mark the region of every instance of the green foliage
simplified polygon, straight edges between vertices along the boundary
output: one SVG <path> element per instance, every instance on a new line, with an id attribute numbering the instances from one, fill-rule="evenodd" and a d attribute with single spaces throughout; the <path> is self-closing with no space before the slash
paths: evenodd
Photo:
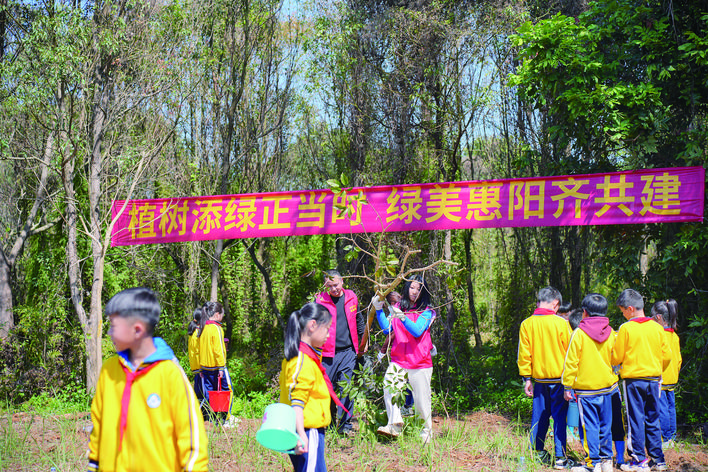
<path id="1" fill-rule="evenodd" d="M 560 14 L 536 24 L 525 23 L 511 39 L 519 49 L 519 58 L 522 62 L 516 73 L 510 76 L 510 85 L 518 87 L 521 96 L 549 117 L 551 137 L 562 147 L 571 146 L 589 158 L 605 160 L 612 152 L 622 158 L 633 156 L 642 164 L 647 156 L 658 158 L 666 163 L 673 162 L 660 155 L 671 149 L 687 162 L 695 162 L 696 151 L 705 158 L 706 133 L 704 119 L 708 94 L 708 84 L 696 82 L 695 78 L 706 74 L 705 37 L 695 32 L 704 30 L 706 18 L 691 18 L 689 6 L 680 14 L 667 15 L 659 4 L 638 5 L 627 0 L 615 0 L 607 2 L 593 2 L 577 20 Z M 690 122 L 702 129 L 699 133 L 688 133 L 686 127 Z"/>
<path id="2" fill-rule="evenodd" d="M 247 358 L 236 358 L 232 357 L 227 360 L 227 366 L 231 380 L 235 395 L 240 396 L 248 395 L 255 392 L 261 392 L 265 390 L 270 379 L 267 375 L 265 370 L 256 361 L 255 355 Z"/>
<path id="3" fill-rule="evenodd" d="M 252 391 L 234 397 L 231 409 L 231 414 L 237 417 L 242 418 L 261 419 L 267 406 L 278 401 L 276 392 L 258 392 Z"/>
<path id="4" fill-rule="evenodd" d="M 41 415 L 61 415 L 75 413 L 83 413 L 91 410 L 90 409 L 92 398 L 86 391 L 83 379 L 74 379 L 64 385 L 61 389 L 57 390 L 52 387 L 32 397 L 24 403 L 24 407 Z"/>

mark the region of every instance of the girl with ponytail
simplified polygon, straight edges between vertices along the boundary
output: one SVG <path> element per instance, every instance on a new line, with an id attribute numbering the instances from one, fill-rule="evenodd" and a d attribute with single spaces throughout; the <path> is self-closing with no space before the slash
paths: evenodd
<path id="1" fill-rule="evenodd" d="M 323 306 L 316 303 L 309 303 L 290 315 L 285 331 L 284 342 L 284 356 L 280 376 L 280 403 L 290 404 L 295 411 L 296 423 L 296 430 L 300 438 L 295 449 L 295 454 L 290 454 L 295 472 L 306 471 L 326 472 L 324 451 L 325 441 L 324 437 L 325 429 L 331 423 L 330 398 L 341 405 L 334 392 L 330 381 L 326 375 L 321 362 L 321 349 L 329 336 L 329 329 L 332 321 L 330 312 Z"/>
<path id="2" fill-rule="evenodd" d="M 678 307 L 677 303 L 673 298 L 665 301 L 659 301 L 654 304 L 651 311 L 652 318 L 664 327 L 664 334 L 671 351 L 671 360 L 664 368 L 662 375 L 661 392 L 659 399 L 659 413 L 662 437 L 662 445 L 665 449 L 673 446 L 676 436 L 677 429 L 676 424 L 675 389 L 678 381 L 682 360 L 679 338 L 675 331 L 677 327 Z"/>
<path id="3" fill-rule="evenodd" d="M 216 390 L 224 390 L 233 391 L 229 374 L 226 366 L 227 356 L 222 325 L 224 310 L 222 304 L 218 302 L 207 302 L 202 306 L 203 315 L 200 323 L 199 340 L 199 357 L 201 370 L 200 374 L 203 382 L 203 393 L 206 399 L 209 400 L 209 393 Z M 233 401 L 232 394 L 228 412 L 218 413 L 213 412 L 210 416 L 211 421 L 222 424 L 228 428 L 236 426 L 236 419 L 231 416 L 230 411 Z"/>
<path id="4" fill-rule="evenodd" d="M 197 399 L 201 401 L 204 397 L 203 390 L 203 381 L 201 375 L 201 367 L 199 357 L 199 335 L 201 331 L 200 328 L 203 312 L 201 308 L 196 308 L 193 313 L 193 317 L 188 326 L 187 332 L 188 336 L 188 353 L 190 368 L 194 377 L 194 384 L 193 386 Z"/>

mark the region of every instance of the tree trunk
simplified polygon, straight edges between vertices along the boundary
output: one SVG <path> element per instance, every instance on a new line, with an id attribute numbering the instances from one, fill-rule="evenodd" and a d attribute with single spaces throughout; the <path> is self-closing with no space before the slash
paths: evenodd
<path id="1" fill-rule="evenodd" d="M 50 131 L 45 144 L 44 154 L 40 169 L 40 177 L 35 194 L 33 205 L 26 218 L 22 227 L 19 231 L 12 246 L 7 253 L 0 247 L 0 339 L 6 340 L 10 330 L 14 328 L 13 299 L 11 281 L 12 269 L 28 238 L 33 235 L 52 226 L 48 225 L 40 229 L 33 227 L 38 214 L 44 202 L 49 172 L 49 164 L 54 154 L 56 131 Z M 57 99 L 60 108 L 63 103 L 63 96 L 58 92 Z"/>
<path id="2" fill-rule="evenodd" d="M 473 266 L 472 268 L 471 242 L 473 235 L 473 229 L 464 230 L 464 240 L 466 264 L 468 269 L 465 277 L 468 290 L 468 304 L 473 324 L 473 329 L 475 341 L 475 350 L 481 350 L 482 346 L 482 342 L 480 329 L 474 301 L 474 286 L 472 276 Z"/>
<path id="3" fill-rule="evenodd" d="M 442 348 L 447 352 L 451 352 L 454 348 L 452 340 L 452 333 L 454 329 L 454 325 L 457 319 L 457 314 L 454 305 L 454 296 L 448 284 L 444 282 L 444 288 L 447 305 L 447 310 L 445 321 L 445 327 L 443 339 L 443 344 Z M 451 230 L 446 230 L 444 237 L 443 258 L 448 261 L 452 260 L 451 249 Z"/>
<path id="4" fill-rule="evenodd" d="M 9 333 L 14 327 L 12 291 L 10 283 L 11 267 L 7 257 L 3 251 L 0 251 L 0 335 L 0 339 L 4 340 L 7 339 Z"/>
<path id="5" fill-rule="evenodd" d="M 257 256 L 254 248 L 255 240 L 252 244 L 248 244 L 245 240 L 242 240 L 244 246 L 246 246 L 251 258 L 263 277 L 269 302 L 273 313 L 280 329 L 284 332 L 285 325 L 281 316 L 273 293 L 271 280 L 268 272 Z"/>
<path id="6" fill-rule="evenodd" d="M 224 244 L 224 240 L 217 240 L 214 247 L 215 247 L 212 261 L 211 266 L 211 278 L 210 301 L 214 302 L 218 301 L 219 288 L 220 284 L 220 260 L 223 252 Z"/>

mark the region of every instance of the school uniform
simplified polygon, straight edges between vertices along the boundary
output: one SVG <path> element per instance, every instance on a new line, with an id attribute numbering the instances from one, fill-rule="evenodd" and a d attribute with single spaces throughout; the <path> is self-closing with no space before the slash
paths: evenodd
<path id="1" fill-rule="evenodd" d="M 658 463 L 665 463 L 662 448 L 659 412 L 660 381 L 665 366 L 670 362 L 670 349 L 661 326 L 648 317 L 636 317 L 622 324 L 619 329 L 612 353 L 611 361 L 613 365 L 620 365 L 620 375 L 624 381 L 624 395 L 629 419 L 627 441 L 628 449 L 634 461 L 640 463 L 646 460 L 645 447 L 645 437 L 648 454 Z"/>
<path id="2" fill-rule="evenodd" d="M 308 452 L 301 455 L 290 455 L 295 471 L 320 472 L 326 471 L 324 451 L 325 443 L 325 428 L 331 423 L 330 400 L 330 392 L 321 369 L 315 360 L 300 350 L 297 356 L 289 360 L 282 361 L 279 379 L 280 391 L 280 403 L 303 407 L 304 426 L 308 439 Z M 321 350 L 310 347 L 317 355 L 321 357 Z"/>
<path id="3" fill-rule="evenodd" d="M 675 397 L 674 391 L 678 381 L 680 369 L 682 364 L 682 359 L 680 347 L 680 341 L 678 336 L 672 328 L 664 328 L 664 334 L 667 339 L 671 353 L 671 358 L 669 364 L 664 368 L 662 376 L 662 390 L 659 402 L 660 419 L 662 436 L 664 442 L 676 439 L 676 420 Z"/>
<path id="4" fill-rule="evenodd" d="M 568 403 L 564 398 L 564 390 L 561 380 L 566 352 L 570 341 L 571 331 L 568 322 L 550 309 L 537 308 L 531 316 L 522 322 L 519 333 L 519 343 L 517 357 L 518 372 L 524 380 L 533 379 L 532 424 L 530 438 L 532 447 L 539 452 L 544 450 L 545 437 L 552 417 L 554 421 L 554 452 L 557 459 L 565 457 L 567 432 L 566 421 Z"/>
<path id="5" fill-rule="evenodd" d="M 88 470 L 145 472 L 162 471 L 208 471 L 207 438 L 199 405 L 188 380 L 169 346 L 161 338 L 152 338 L 157 351 L 149 356 L 138 366 L 133 366 L 129 360 L 129 351 L 123 351 L 103 363 L 91 409 L 93 427 L 90 437 Z"/>
<path id="6" fill-rule="evenodd" d="M 200 401 L 203 397 L 203 383 L 200 375 L 201 369 L 199 358 L 199 330 L 197 329 L 188 337 L 188 356 L 191 370 L 193 375 L 194 383 L 194 389 L 196 396 Z"/>
<path id="7" fill-rule="evenodd" d="M 597 316 L 583 319 L 572 335 L 565 359 L 562 380 L 565 391 L 574 391 L 577 398 L 586 462 L 586 466 L 590 469 L 603 462 L 612 460 L 612 396 L 618 389 L 618 378 L 611 365 L 611 352 L 614 339 L 614 334 L 607 317 Z"/>
<path id="8" fill-rule="evenodd" d="M 199 353 L 200 371 L 203 382 L 203 393 L 206 399 L 209 400 L 209 392 L 217 390 L 232 390 L 231 380 L 226 367 L 226 352 L 223 329 L 220 322 L 211 320 L 206 322 L 202 333 L 199 337 Z M 231 395 L 229 407 L 226 417 L 230 417 L 230 412 L 233 401 L 233 395 Z M 220 383 L 219 382 L 219 372 L 223 372 Z"/>

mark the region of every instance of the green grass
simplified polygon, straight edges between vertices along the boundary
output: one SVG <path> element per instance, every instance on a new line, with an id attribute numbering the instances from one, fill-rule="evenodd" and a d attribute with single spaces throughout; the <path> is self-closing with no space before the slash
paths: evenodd
<path id="1" fill-rule="evenodd" d="M 516 420 L 479 410 L 453 419 L 436 418 L 434 425 L 435 439 L 431 446 L 422 446 L 418 437 L 418 426 L 408 418 L 403 435 L 393 440 L 379 438 L 368 428 L 361 428 L 354 436 L 343 437 L 329 430 L 326 435 L 326 457 L 330 471 L 383 471 L 387 470 L 446 471 L 484 470 L 494 472 L 518 471 L 522 457 L 525 472 L 549 471 L 533 461 L 527 449 L 527 426 Z M 87 409 L 76 414 L 76 402 L 63 403 L 43 395 L 18 407 L 6 404 L 0 410 L 0 470 L 7 472 L 26 471 L 49 471 L 52 466 L 59 472 L 85 470 L 87 462 L 88 435 L 85 428 L 90 425 Z M 289 459 L 286 455 L 263 448 L 255 439 L 263 409 L 273 400 L 270 394 L 252 394 L 234 400 L 234 411 L 242 421 L 238 428 L 226 430 L 208 425 L 210 471 L 292 471 Z M 705 445 L 679 442 L 673 451 L 681 451 L 686 471 L 695 472 L 706 469 L 708 465 L 700 462 L 706 453 Z M 549 437 L 547 449 L 553 448 Z"/>

